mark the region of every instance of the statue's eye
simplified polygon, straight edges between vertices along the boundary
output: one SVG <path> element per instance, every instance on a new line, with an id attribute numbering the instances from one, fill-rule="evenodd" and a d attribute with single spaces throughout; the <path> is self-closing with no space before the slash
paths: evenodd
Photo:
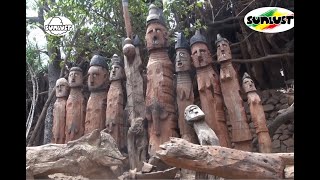
<path id="1" fill-rule="evenodd" d="M 183 57 L 186 55 L 183 53 L 179 53 L 180 56 Z"/>

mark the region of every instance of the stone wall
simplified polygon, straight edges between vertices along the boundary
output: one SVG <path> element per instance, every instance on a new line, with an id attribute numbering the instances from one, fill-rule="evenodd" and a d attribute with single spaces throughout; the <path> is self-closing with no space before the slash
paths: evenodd
<path id="1" fill-rule="evenodd" d="M 279 115 L 278 111 L 284 109 L 288 108 L 293 102 L 293 98 L 289 98 L 288 96 L 281 92 L 274 89 L 258 91 L 259 96 L 260 95 L 265 113 L 267 124 L 268 125 Z M 294 152 L 294 120 L 292 119 L 286 124 L 281 125 L 277 130 L 271 139 L 272 141 L 272 153 L 287 152 Z M 247 97 L 243 94 L 244 105 L 249 123 L 250 128 L 253 138 L 257 137 L 253 123 L 250 116 L 250 111 L 247 102 Z M 230 135 L 231 135 L 231 125 L 227 118 L 227 122 Z M 258 153 L 258 148 L 254 146 L 253 151 Z"/>

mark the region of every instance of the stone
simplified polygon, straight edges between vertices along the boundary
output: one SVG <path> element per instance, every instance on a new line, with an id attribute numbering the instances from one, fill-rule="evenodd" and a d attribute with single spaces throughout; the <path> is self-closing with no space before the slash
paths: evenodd
<path id="1" fill-rule="evenodd" d="M 263 96 L 262 100 L 261 100 L 263 105 L 265 105 L 268 100 L 268 98 L 264 97 Z"/>
<path id="2" fill-rule="evenodd" d="M 268 119 L 270 117 L 269 113 L 266 113 L 265 111 L 265 119 Z"/>
<path id="3" fill-rule="evenodd" d="M 273 97 L 269 99 L 268 99 L 266 103 L 267 104 L 271 104 L 276 105 L 279 101 L 279 100 Z"/>
<path id="4" fill-rule="evenodd" d="M 290 106 L 288 104 L 284 104 L 280 106 L 280 109 L 286 109 Z"/>
<path id="5" fill-rule="evenodd" d="M 276 134 L 273 136 L 273 140 L 277 140 L 279 138 L 280 134 Z"/>
<path id="6" fill-rule="evenodd" d="M 263 90 L 261 93 L 262 99 L 265 98 L 267 98 L 267 100 L 270 96 L 270 94 L 268 90 Z M 259 94 L 259 93 L 258 92 L 258 94 Z"/>
<path id="7" fill-rule="evenodd" d="M 292 135 L 292 131 L 291 133 L 288 129 L 284 129 L 283 131 L 283 135 Z"/>
<path id="8" fill-rule="evenodd" d="M 287 129 L 287 125 L 283 124 L 277 129 L 285 130 L 283 129 Z"/>
<path id="9" fill-rule="evenodd" d="M 287 147 L 282 143 L 281 144 L 280 150 L 283 154 L 284 153 L 287 151 Z"/>
<path id="10" fill-rule="evenodd" d="M 274 110 L 274 105 L 270 104 L 266 104 L 268 105 L 263 105 L 263 108 L 265 112 L 270 112 L 270 111 Z"/>
<path id="11" fill-rule="evenodd" d="M 291 138 L 288 139 L 282 142 L 288 147 L 290 147 L 294 146 L 294 140 Z"/>
<path id="12" fill-rule="evenodd" d="M 283 141 L 289 139 L 287 138 L 291 138 L 289 137 L 291 136 L 284 134 L 280 136 L 279 139 L 279 140 Z"/>
<path id="13" fill-rule="evenodd" d="M 280 98 L 280 103 L 283 104 L 287 104 L 288 103 L 288 99 L 286 97 L 281 99 Z"/>
<path id="14" fill-rule="evenodd" d="M 272 143 L 272 148 L 275 149 L 276 148 L 280 148 L 280 140 L 274 140 Z"/>
<path id="15" fill-rule="evenodd" d="M 277 111 L 280 110 L 281 106 L 281 104 L 277 104 L 275 107 L 276 112 Z"/>
<path id="16" fill-rule="evenodd" d="M 268 125 L 272 123 L 272 120 L 268 120 L 266 121 L 267 125 Z"/>
<path id="17" fill-rule="evenodd" d="M 275 134 L 282 134 L 283 129 L 278 128 L 275 132 Z"/>
<path id="18" fill-rule="evenodd" d="M 294 125 L 293 124 L 289 124 L 288 127 L 288 129 L 290 132 L 294 132 Z"/>
<path id="19" fill-rule="evenodd" d="M 294 147 L 287 147 L 287 152 L 289 153 L 290 152 L 294 152 Z"/>
<path id="20" fill-rule="evenodd" d="M 272 111 L 274 112 L 271 112 L 269 117 L 273 119 L 277 116 L 278 112 L 277 114 L 277 111 Z"/>
<path id="21" fill-rule="evenodd" d="M 280 147 L 278 148 L 274 148 L 272 149 L 272 153 L 280 153 L 281 151 Z"/>

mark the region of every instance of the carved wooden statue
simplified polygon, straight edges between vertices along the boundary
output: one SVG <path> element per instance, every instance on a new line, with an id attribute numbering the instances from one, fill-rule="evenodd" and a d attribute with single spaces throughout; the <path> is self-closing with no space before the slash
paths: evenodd
<path id="1" fill-rule="evenodd" d="M 124 125 L 125 124 L 124 119 L 124 95 L 122 85 L 122 81 L 125 77 L 123 67 L 123 62 L 121 62 L 121 59 L 117 56 L 119 55 L 114 54 L 111 60 L 112 62 L 112 67 L 109 80 L 111 82 L 107 97 L 106 119 L 106 123 L 105 123 L 107 131 L 115 140 L 117 144 L 120 151 L 121 151 L 125 148 L 126 144 L 126 132 L 127 130 Z"/>
<path id="2" fill-rule="evenodd" d="M 198 87 L 202 109 L 206 115 L 205 120 L 209 126 L 217 135 L 219 139 L 221 146 L 227 147 L 231 147 L 231 143 L 228 135 L 228 131 L 225 118 L 223 102 L 220 86 L 217 73 L 214 70 L 212 66 L 212 61 L 211 54 L 208 48 L 206 40 L 204 36 L 199 33 L 201 32 L 197 30 L 194 36 L 190 40 L 191 49 L 192 55 L 191 53 L 192 60 L 197 72 L 197 77 Z"/>
<path id="3" fill-rule="evenodd" d="M 177 39 L 175 46 L 176 51 L 175 68 L 177 74 L 176 85 L 176 91 L 177 97 L 176 97 L 178 108 L 179 116 L 178 123 L 180 131 L 181 138 L 185 139 L 193 143 L 197 143 L 196 135 L 194 131 L 190 125 L 185 121 L 184 116 L 184 112 L 186 107 L 194 103 L 193 84 L 190 76 L 191 64 L 190 48 L 188 43 L 183 34 L 184 33 L 179 33 Z"/>
<path id="4" fill-rule="evenodd" d="M 199 141 L 201 145 L 220 145 L 219 140 L 217 136 L 213 130 L 208 126 L 204 119 L 205 115 L 204 113 L 197 105 L 191 104 L 185 108 L 184 114 L 184 118 L 186 122 L 193 125 L 194 128 L 198 137 Z"/>
<path id="5" fill-rule="evenodd" d="M 229 115 L 232 128 L 232 141 L 235 145 L 235 149 L 247 151 L 252 151 L 251 144 L 252 136 L 249 127 L 242 99 L 240 95 L 240 87 L 237 73 L 233 67 L 231 60 L 232 58 L 229 43 L 227 39 L 223 38 L 218 34 L 216 42 L 217 50 L 217 54 L 218 62 L 221 64 L 220 73 L 221 88 L 225 104 L 228 110 Z"/>
<path id="6" fill-rule="evenodd" d="M 173 77 L 174 68 L 172 63 L 169 58 L 167 50 L 168 46 L 168 33 L 162 15 L 162 11 L 158 9 L 155 5 L 151 4 L 149 8 L 149 14 L 147 18 L 147 24 L 146 39 L 147 47 L 150 57 L 147 66 L 147 79 L 146 102 L 146 117 L 148 121 L 149 143 L 149 155 L 155 155 L 156 150 L 160 149 L 159 145 L 166 141 L 171 137 L 177 137 L 177 122 L 175 102 L 174 92 Z"/>
<path id="7" fill-rule="evenodd" d="M 85 123 L 85 134 L 92 132 L 95 129 L 103 130 L 105 127 L 106 118 L 107 96 L 109 79 L 109 75 L 108 66 L 106 62 L 106 58 L 99 55 L 94 55 L 91 60 L 90 65 L 88 72 L 89 77 L 88 78 L 88 86 L 91 93 L 87 103 L 87 107 Z"/>
<path id="8" fill-rule="evenodd" d="M 257 91 L 253 81 L 250 76 L 246 73 L 245 73 L 242 80 L 243 80 L 243 84 L 242 85 L 243 89 L 247 94 L 249 107 L 250 107 L 251 118 L 257 133 L 258 140 L 259 146 L 259 151 L 262 153 L 271 153 L 272 149 L 271 145 L 272 146 L 270 137 L 268 129 L 266 123 L 265 115 L 260 97 L 259 96 L 256 91 Z"/>
<path id="9" fill-rule="evenodd" d="M 142 62 L 140 55 L 140 51 L 139 48 L 140 40 L 138 36 L 135 36 L 135 38 L 133 44 L 132 43 L 131 39 L 127 38 L 126 38 L 124 42 L 125 44 L 123 48 L 124 58 L 124 62 L 126 79 L 127 101 L 126 109 L 128 112 L 128 117 L 130 124 L 132 119 L 140 117 L 145 117 L 145 107 L 144 88 L 144 84 L 141 70 Z"/>
<path id="10" fill-rule="evenodd" d="M 147 161 L 148 147 L 148 132 L 147 127 L 144 122 L 145 114 L 145 109 L 144 86 L 145 86 L 141 72 L 142 60 L 141 60 L 139 47 L 140 43 L 139 37 L 136 34 L 133 44 L 130 38 L 126 38 L 124 42 L 123 52 L 124 54 L 124 60 L 126 79 L 126 83 L 127 101 L 125 109 L 128 115 L 128 121 L 130 125 L 127 136 L 128 141 L 127 141 L 130 169 L 137 169 L 139 172 L 144 164 L 142 163 Z"/>
<path id="11" fill-rule="evenodd" d="M 53 123 L 52 134 L 53 134 L 51 142 L 57 144 L 64 144 L 65 142 L 65 136 L 66 116 L 66 108 L 67 100 L 69 93 L 69 86 L 68 82 L 65 78 L 61 78 L 56 81 L 56 96 L 57 98 L 54 104 L 53 113 Z"/>
<path id="12" fill-rule="evenodd" d="M 72 67 L 70 70 L 68 80 L 71 89 L 70 92 L 67 102 L 66 111 L 67 111 L 66 120 L 66 127 L 65 131 L 66 137 L 66 142 L 80 138 L 84 133 L 85 112 L 86 108 L 84 96 L 83 95 L 81 89 L 83 85 L 83 73 L 81 68 L 77 67 Z"/>

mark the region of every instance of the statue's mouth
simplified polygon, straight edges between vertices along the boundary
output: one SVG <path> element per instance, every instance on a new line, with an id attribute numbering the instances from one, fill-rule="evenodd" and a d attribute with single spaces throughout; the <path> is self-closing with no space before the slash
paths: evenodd
<path id="1" fill-rule="evenodd" d="M 177 65 L 178 67 L 182 67 L 183 66 L 182 62 L 178 62 Z"/>
<path id="2" fill-rule="evenodd" d="M 158 45 L 159 43 L 159 41 L 157 40 L 153 40 L 153 45 Z"/>

